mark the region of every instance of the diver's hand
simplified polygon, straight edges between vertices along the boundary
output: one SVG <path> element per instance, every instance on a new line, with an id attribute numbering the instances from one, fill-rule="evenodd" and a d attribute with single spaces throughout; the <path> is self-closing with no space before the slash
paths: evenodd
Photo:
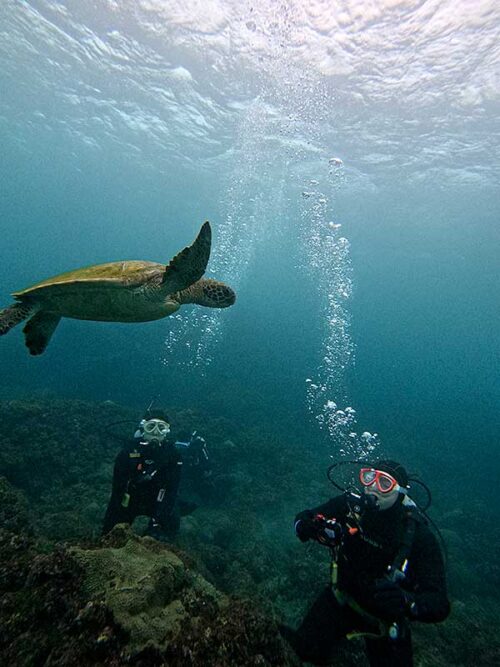
<path id="1" fill-rule="evenodd" d="M 412 594 L 402 589 L 400 585 L 387 579 L 378 579 L 375 583 L 373 591 L 372 603 L 371 605 L 376 615 L 385 620 L 394 620 L 411 613 L 414 598 Z"/>
<path id="2" fill-rule="evenodd" d="M 298 538 L 303 542 L 305 542 L 311 539 L 315 539 L 318 529 L 317 525 L 312 518 L 305 517 L 307 518 L 300 519 L 295 522 L 295 531 Z"/>
<path id="3" fill-rule="evenodd" d="M 343 533 L 343 527 L 334 519 L 327 519 L 322 515 L 318 515 L 312 517 L 308 517 L 298 520 L 295 525 L 296 533 L 300 540 L 304 542 L 310 539 L 313 539 L 326 546 L 335 546 L 340 543 Z"/>

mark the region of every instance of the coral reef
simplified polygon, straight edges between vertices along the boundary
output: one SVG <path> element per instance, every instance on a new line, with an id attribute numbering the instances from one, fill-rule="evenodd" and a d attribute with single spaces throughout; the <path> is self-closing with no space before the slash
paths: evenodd
<path id="1" fill-rule="evenodd" d="M 0 596 L 0 623 L 3 630 L 0 636 L 0 657 L 2 664 L 17 665 L 216 665 L 222 667 L 236 665 L 277 665 L 294 664 L 295 660 L 279 635 L 274 620 L 247 602 L 232 600 L 219 592 L 165 545 L 147 537 L 141 538 L 124 526 L 117 526 L 101 543 L 78 546 L 59 546 L 48 553 L 41 553 L 42 545 L 24 532 L 28 527 L 23 499 L 4 479 L 0 479 L 1 513 L 7 520 L 0 529 Z"/>
<path id="2" fill-rule="evenodd" d="M 99 664 L 104 657 L 98 639 L 100 628 L 111 627 L 112 619 L 108 611 L 99 605 L 89 608 L 84 621 L 80 623 L 80 611 L 86 604 L 81 595 L 82 571 L 61 547 L 48 553 L 43 553 L 44 545 L 34 539 L 29 526 L 25 500 L 1 478 L 0 483 L 0 497 L 3 516 L 16 516 L 16 520 L 3 523 L 0 528 L 0 624 L 3 630 L 0 634 L 0 657 L 4 665 L 78 664 L 85 665 Z"/>
<path id="3" fill-rule="evenodd" d="M 173 553 L 163 544 L 149 537 L 141 538 L 135 535 L 126 526 L 117 526 L 106 538 L 102 547 L 94 549 L 72 547 L 68 552 L 83 569 L 85 573 L 82 584 L 84 592 L 92 599 L 99 599 L 111 610 L 115 619 L 128 632 L 130 649 L 137 652 L 150 645 L 164 650 L 173 638 L 179 634 L 181 626 L 188 620 L 210 611 L 215 615 L 227 604 L 219 593 L 199 575 L 188 569 L 179 557 Z"/>

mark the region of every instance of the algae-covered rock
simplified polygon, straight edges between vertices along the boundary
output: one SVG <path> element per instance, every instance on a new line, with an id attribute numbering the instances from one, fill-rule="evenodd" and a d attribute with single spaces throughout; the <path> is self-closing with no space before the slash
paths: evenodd
<path id="1" fill-rule="evenodd" d="M 281 640 L 274 620 L 267 614 L 260 611 L 251 603 L 231 599 L 219 592 L 199 574 L 188 567 L 182 554 L 176 554 L 166 545 L 147 537 L 138 537 L 126 525 L 119 525 L 95 548 L 72 547 L 67 551 L 81 571 L 81 590 L 91 605 L 105 609 L 112 615 L 113 623 L 128 637 L 121 651 L 122 661 L 133 664 L 154 665 L 192 665 L 226 667 L 256 665 L 296 665 L 297 661 L 286 644 Z M 97 638 L 102 644 L 115 639 L 117 630 L 108 624 Z"/>
<path id="2" fill-rule="evenodd" d="M 72 548 L 68 551 L 84 571 L 82 586 L 85 593 L 89 598 L 104 602 L 112 612 L 116 621 L 130 634 L 129 647 L 132 651 L 138 651 L 149 645 L 163 651 L 170 641 L 178 636 L 182 624 L 188 617 L 193 623 L 198 615 L 211 608 L 214 613 L 226 606 L 227 602 L 215 588 L 196 573 L 189 570 L 180 558 L 164 545 L 151 538 L 139 538 L 128 528 L 121 524 L 115 528 L 102 547 L 95 549 Z"/>
<path id="3" fill-rule="evenodd" d="M 102 543 L 68 548 L 62 545 L 50 553 L 39 553 L 36 542 L 0 528 L 0 558 L 6 562 L 10 577 L 0 577 L 0 627 L 0 664 L 22 666 L 49 665 L 90 667 L 132 665 L 161 665 L 229 667 L 255 665 L 296 665 L 296 660 L 280 637 L 273 619 L 250 603 L 227 598 L 186 565 L 184 559 L 153 539 L 136 537 L 128 528 L 119 525 Z M 16 495 L 13 491 L 8 497 L 15 502 Z"/>
<path id="4" fill-rule="evenodd" d="M 111 614 L 104 605 L 91 605 L 83 616 L 80 612 L 87 604 L 81 590 L 82 572 L 78 565 L 63 547 L 47 551 L 48 545 L 33 537 L 26 500 L 22 493 L 12 488 L 6 480 L 0 479 L 0 595 L 0 664 L 19 667 L 39 665 L 78 665 L 82 667 L 105 664 L 112 665 L 114 659 L 118 657 L 124 637 L 119 627 L 115 626 Z M 98 640 L 103 628 L 108 628 L 109 640 L 105 646 Z"/>

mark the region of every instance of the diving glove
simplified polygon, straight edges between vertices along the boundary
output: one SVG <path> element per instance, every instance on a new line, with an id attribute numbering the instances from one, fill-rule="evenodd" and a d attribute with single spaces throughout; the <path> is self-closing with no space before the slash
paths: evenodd
<path id="1" fill-rule="evenodd" d="M 410 593 L 402 589 L 400 585 L 387 579 L 378 579 L 375 583 L 373 591 L 373 595 L 370 606 L 378 617 L 387 620 L 394 620 L 406 615 L 415 615 L 415 605 L 414 596 Z"/>
<path id="2" fill-rule="evenodd" d="M 326 546 L 335 546 L 339 544 L 342 538 L 343 530 L 342 525 L 334 519 L 327 519 L 324 515 L 318 514 L 313 517 L 306 517 L 295 522 L 295 530 L 298 537 L 303 542 L 313 539 Z"/>

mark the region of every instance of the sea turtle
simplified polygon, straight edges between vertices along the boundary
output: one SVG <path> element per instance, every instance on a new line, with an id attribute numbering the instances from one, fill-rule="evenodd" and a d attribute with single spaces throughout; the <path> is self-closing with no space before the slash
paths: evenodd
<path id="1" fill-rule="evenodd" d="M 209 258 L 211 245 L 211 230 L 209 222 L 205 222 L 192 245 L 186 247 L 173 258 L 168 265 L 145 261 L 120 261 L 86 267 L 67 272 L 45 280 L 12 295 L 18 302 L 0 311 L 0 336 L 24 320 L 29 319 L 23 330 L 27 347 L 32 355 L 39 355 L 45 350 L 54 331 L 62 317 L 85 320 L 116 322 L 141 322 L 155 320 L 168 316 L 177 311 L 182 304 L 191 303 L 216 308 L 228 307 L 235 302 L 235 294 L 232 289 L 223 283 L 212 279 L 202 279 Z"/>

